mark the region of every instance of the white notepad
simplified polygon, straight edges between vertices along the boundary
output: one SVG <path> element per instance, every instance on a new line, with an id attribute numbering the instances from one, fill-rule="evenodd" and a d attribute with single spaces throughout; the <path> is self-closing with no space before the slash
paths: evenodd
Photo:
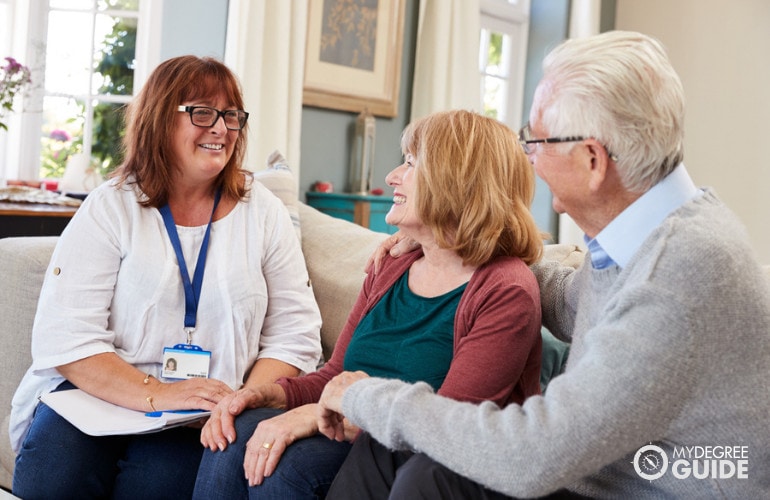
<path id="1" fill-rule="evenodd" d="M 182 425 L 196 421 L 209 415 L 210 411 L 196 410 L 177 412 L 154 412 L 157 416 L 150 416 L 143 412 L 129 409 L 115 405 L 93 396 L 79 389 L 47 393 L 39 399 L 84 433 L 95 436 L 137 434 L 160 431 L 168 428 Z"/>

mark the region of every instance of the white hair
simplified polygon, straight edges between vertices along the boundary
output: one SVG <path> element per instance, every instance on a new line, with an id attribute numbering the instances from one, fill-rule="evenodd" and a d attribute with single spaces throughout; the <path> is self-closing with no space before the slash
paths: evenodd
<path id="1" fill-rule="evenodd" d="M 542 122 L 550 134 L 557 136 L 571 136 L 576 135 L 594 138 L 603 144 L 609 152 L 617 157 L 618 170 L 625 188 L 635 192 L 644 192 L 670 173 L 683 159 L 684 116 L 685 101 L 681 82 L 659 41 L 640 33 L 613 31 L 595 36 L 569 40 L 561 44 L 545 57 L 543 64 L 543 82 L 548 82 L 550 93 L 547 101 L 540 104 L 540 109 L 533 111 L 541 114 Z"/>

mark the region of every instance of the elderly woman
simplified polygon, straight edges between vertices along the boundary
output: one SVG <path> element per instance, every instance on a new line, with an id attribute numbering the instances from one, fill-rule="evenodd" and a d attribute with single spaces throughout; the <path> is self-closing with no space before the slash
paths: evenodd
<path id="1" fill-rule="evenodd" d="M 315 369 L 320 355 L 320 315 L 312 293 L 296 233 L 284 205 L 242 168 L 248 117 L 235 75 L 217 60 L 187 56 L 166 60 L 156 69 L 127 111 L 126 157 L 115 178 L 92 191 L 58 240 L 41 294 L 32 337 L 33 361 L 14 398 L 10 431 L 18 454 L 12 491 L 21 498 L 185 498 L 191 495 L 201 454 L 200 428 L 180 427 L 152 434 L 93 437 L 81 432 L 37 398 L 43 393 L 75 388 L 117 405 L 143 412 L 192 409 L 211 410 L 236 388 L 256 386 Z M 163 371 L 173 353 L 176 370 Z"/>
<path id="2" fill-rule="evenodd" d="M 352 444 L 329 440 L 317 432 L 317 401 L 327 381 L 344 370 L 361 370 L 381 377 L 428 382 L 440 395 L 467 402 L 491 401 L 502 407 L 539 393 L 541 342 L 539 288 L 529 267 L 542 253 L 542 237 L 528 209 L 534 194 L 534 174 L 514 132 L 499 122 L 472 112 L 454 111 L 431 115 L 408 125 L 402 136 L 403 163 L 386 176 L 387 184 L 394 189 L 393 204 L 385 220 L 421 244 L 421 250 L 399 259 L 386 258 L 378 272 L 369 274 L 328 363 L 318 372 L 234 394 L 229 414 L 215 414 L 201 433 L 208 449 L 202 461 L 195 493 L 197 498 L 323 498 Z M 378 445 L 350 428 L 348 438 L 356 437 L 353 447 Z M 259 406 L 270 406 L 287 410 L 248 409 Z"/>

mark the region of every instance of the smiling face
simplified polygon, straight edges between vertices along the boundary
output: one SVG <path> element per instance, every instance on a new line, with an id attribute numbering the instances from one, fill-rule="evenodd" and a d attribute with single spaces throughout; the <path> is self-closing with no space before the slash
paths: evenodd
<path id="1" fill-rule="evenodd" d="M 159 207 L 167 203 L 171 194 L 183 189 L 210 188 L 214 183 L 222 189 L 223 199 L 242 199 L 247 192 L 241 170 L 248 134 L 248 122 L 244 123 L 241 131 L 227 131 L 220 118 L 212 127 L 198 127 L 192 124 L 189 112 L 179 111 L 180 107 L 196 105 L 220 109 L 244 110 L 244 103 L 237 77 L 221 62 L 212 58 L 187 55 L 169 59 L 163 62 L 153 71 L 135 99 L 128 105 L 126 113 L 126 128 L 124 144 L 126 151 L 124 163 L 118 167 L 117 176 L 125 182 L 136 178 L 138 188 L 146 195 L 148 206 Z M 239 125 L 248 117 L 240 114 Z"/>
<path id="2" fill-rule="evenodd" d="M 393 198 L 393 204 L 387 214 L 385 219 L 388 224 L 397 226 L 403 230 L 413 229 L 423 226 L 422 222 L 416 214 L 415 179 L 415 156 L 408 152 L 404 157 L 404 162 L 389 173 L 386 177 L 386 183 L 394 189 Z"/>
<path id="3" fill-rule="evenodd" d="M 176 116 L 175 130 L 173 137 L 173 149 L 176 162 L 174 171 L 179 178 L 195 181 L 205 181 L 213 179 L 222 171 L 233 154 L 235 142 L 240 131 L 227 129 L 221 116 L 211 127 L 202 127 L 193 125 L 188 112 L 178 112 Z M 235 108 L 228 104 L 222 96 L 217 99 L 185 102 L 180 104 L 190 106 L 208 106 L 221 110 Z"/>

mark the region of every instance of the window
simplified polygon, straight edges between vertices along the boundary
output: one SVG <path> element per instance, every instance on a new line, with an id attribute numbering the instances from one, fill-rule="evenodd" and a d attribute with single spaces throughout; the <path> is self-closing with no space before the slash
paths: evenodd
<path id="1" fill-rule="evenodd" d="M 138 20 L 138 0 L 51 0 L 48 19 L 41 143 L 41 179 L 62 177 L 67 160 L 72 154 L 81 152 L 92 159 L 92 166 L 99 170 L 111 170 L 120 159 L 120 143 L 123 129 L 121 109 L 133 96 L 136 40 Z"/>
<path id="2" fill-rule="evenodd" d="M 122 109 L 132 98 L 135 89 L 140 89 L 148 65 L 155 63 L 147 55 L 149 29 L 142 31 L 143 21 L 150 18 L 150 9 L 157 9 L 160 3 L 147 0 L 0 0 L 0 21 L 23 27 L 24 34 L 8 42 L 19 60 L 33 70 L 33 85 L 24 100 L 23 112 L 15 114 L 7 139 L 0 136 L 0 177 L 30 179 L 61 177 L 68 159 L 75 153 L 83 153 L 91 159 L 91 167 L 105 174 L 120 161 L 120 143 L 123 132 Z M 4 4 L 7 19 L 3 20 Z M 0 38 L 0 49 L 4 41 Z"/>
<path id="3" fill-rule="evenodd" d="M 516 132 L 528 120 L 524 115 L 524 97 L 528 42 L 530 23 L 530 0 L 481 0 L 481 38 L 479 59 L 484 113 L 505 123 Z M 558 218 L 552 207 L 550 190 L 541 179 L 537 178 L 535 197 L 531 209 L 538 226 L 552 234 L 558 234 Z M 541 2 L 540 8 L 547 3 L 549 8 L 564 9 L 563 5 L 550 6 L 550 2 Z M 533 39 L 537 43 L 537 38 Z"/>
<path id="4" fill-rule="evenodd" d="M 484 113 L 505 123 L 516 131 L 521 125 L 523 101 L 523 95 L 529 21 L 529 0 L 482 0 L 480 21 L 481 25 L 481 36 L 479 57 Z"/>

